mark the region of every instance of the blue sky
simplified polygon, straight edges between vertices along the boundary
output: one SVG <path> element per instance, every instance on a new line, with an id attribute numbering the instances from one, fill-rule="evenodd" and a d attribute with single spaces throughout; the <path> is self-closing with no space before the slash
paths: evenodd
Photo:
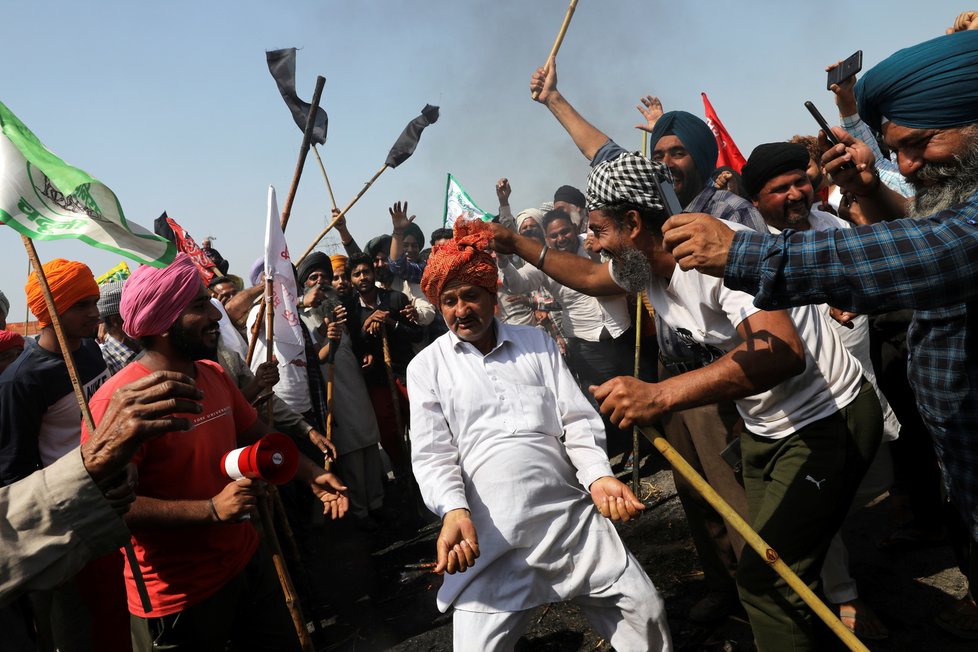
<path id="1" fill-rule="evenodd" d="M 494 182 L 503 175 L 511 180 L 515 210 L 551 199 L 554 188 L 567 183 L 584 188 L 588 165 L 546 109 L 530 100 L 527 89 L 531 72 L 545 61 L 566 8 L 565 0 L 339 0 L 167 2 L 99 1 L 88 3 L 35 0 L 5 7 L 0 99 L 55 153 L 103 181 L 116 192 L 129 219 L 148 227 L 164 208 L 199 241 L 207 234 L 240 275 L 261 252 L 267 185 L 274 185 L 284 203 L 302 139 L 266 70 L 264 50 L 298 46 L 298 93 L 309 100 L 318 73 L 326 77 L 323 104 L 330 116 L 329 139 L 321 150 L 339 205 L 345 205 L 381 165 L 398 134 L 427 102 L 441 106 L 441 120 L 426 130 L 415 155 L 396 169 L 386 171 L 348 216 L 351 230 L 361 243 L 390 227 L 387 206 L 405 199 L 426 234 L 441 225 L 446 173 L 451 171 L 481 207 L 495 213 Z M 580 112 L 623 145 L 639 150 L 637 98 L 657 93 L 667 107 L 703 114 L 699 92 L 706 90 L 720 118 L 746 156 L 756 144 L 816 131 L 802 103 L 811 98 L 832 122 L 836 112 L 825 86 L 824 65 L 863 49 L 865 70 L 894 51 L 940 34 L 960 11 L 974 8 L 970 2 L 811 2 L 785 1 L 668 3 L 645 0 L 581 0 L 558 58 L 559 87 Z M 330 201 L 313 157 L 309 157 L 286 236 L 295 255 L 323 228 Z M 9 321 L 23 321 L 27 258 L 14 231 L 0 228 L 2 284 L 12 306 Z M 121 259 L 71 240 L 37 243 L 42 260 L 65 257 L 87 262 L 98 276 Z"/>

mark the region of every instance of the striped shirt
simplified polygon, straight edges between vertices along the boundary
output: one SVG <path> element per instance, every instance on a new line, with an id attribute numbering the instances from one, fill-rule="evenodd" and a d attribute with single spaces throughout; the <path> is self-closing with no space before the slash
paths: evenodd
<path id="1" fill-rule="evenodd" d="M 908 375 L 919 404 L 919 410 L 935 442 L 949 494 L 972 528 L 972 537 L 978 538 L 978 383 L 978 192 L 962 203 L 927 218 L 898 220 L 848 229 L 803 232 L 787 230 L 778 235 L 746 231 L 735 232 L 723 281 L 728 287 L 754 294 L 756 306 L 768 309 L 823 303 L 861 313 L 874 313 L 906 308 L 916 309 L 908 334 Z"/>

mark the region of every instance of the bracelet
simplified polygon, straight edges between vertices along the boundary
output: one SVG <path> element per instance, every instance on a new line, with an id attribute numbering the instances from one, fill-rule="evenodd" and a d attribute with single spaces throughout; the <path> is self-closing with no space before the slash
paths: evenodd
<path id="1" fill-rule="evenodd" d="M 539 269 L 542 269 L 546 255 L 550 247 L 546 244 L 544 244 L 537 261 L 535 266 Z"/>
<path id="2" fill-rule="evenodd" d="M 212 497 L 209 501 L 210 510 L 214 517 L 218 522 L 223 522 L 223 519 L 221 519 L 216 510 L 215 503 Z"/>

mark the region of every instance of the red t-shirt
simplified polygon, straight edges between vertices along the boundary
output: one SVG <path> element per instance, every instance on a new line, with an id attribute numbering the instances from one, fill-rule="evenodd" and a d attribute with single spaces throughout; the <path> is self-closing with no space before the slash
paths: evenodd
<path id="1" fill-rule="evenodd" d="M 223 454 L 237 447 L 237 433 L 249 429 L 257 418 L 257 413 L 218 364 L 208 361 L 197 361 L 195 383 L 204 394 L 202 414 L 188 416 L 194 425 L 190 431 L 169 433 L 145 443 L 132 459 L 140 471 L 136 495 L 166 500 L 207 500 L 220 493 L 230 481 L 220 470 L 220 461 Z M 136 530 L 131 539 L 154 608 L 149 614 L 143 610 L 127 559 L 125 573 L 130 613 L 142 617 L 158 617 L 178 612 L 213 595 L 229 580 L 243 570 L 257 548 L 258 536 L 253 526 L 248 521 Z M 97 427 L 116 389 L 151 373 L 135 361 L 107 381 L 89 402 Z M 82 442 L 88 438 L 88 431 L 83 427 Z"/>

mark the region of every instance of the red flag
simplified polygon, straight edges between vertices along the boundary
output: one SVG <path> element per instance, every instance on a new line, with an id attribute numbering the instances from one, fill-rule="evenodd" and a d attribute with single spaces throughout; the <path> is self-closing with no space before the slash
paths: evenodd
<path id="1" fill-rule="evenodd" d="M 176 238 L 176 244 L 179 250 L 187 254 L 196 266 L 206 287 L 214 277 L 219 274 L 214 263 L 210 258 L 196 243 L 189 233 L 174 220 L 168 216 L 164 219 L 172 229 Z"/>
<path id="2" fill-rule="evenodd" d="M 707 124 L 716 138 L 718 149 L 717 167 L 727 166 L 739 173 L 746 161 L 715 112 L 705 93 L 701 93 L 704 105 Z"/>

